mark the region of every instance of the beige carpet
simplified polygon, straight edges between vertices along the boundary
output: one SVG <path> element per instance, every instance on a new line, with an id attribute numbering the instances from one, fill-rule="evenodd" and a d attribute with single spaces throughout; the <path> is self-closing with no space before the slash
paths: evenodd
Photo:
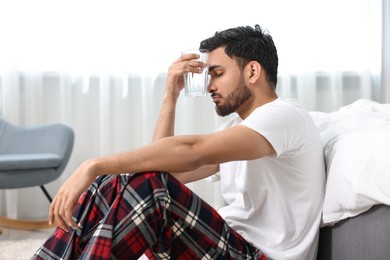
<path id="1" fill-rule="evenodd" d="M 0 260 L 26 260 L 30 259 L 37 249 L 41 246 L 44 241 L 44 239 L 39 239 L 35 238 L 35 239 L 13 240 L 0 241 Z"/>
<path id="2" fill-rule="evenodd" d="M 41 246 L 45 239 L 26 239 L 24 240 L 14 240 L 0 241 L 0 260 L 26 260 L 30 259 L 39 247 Z M 139 260 L 147 260 L 148 258 L 147 257 L 143 255 Z"/>

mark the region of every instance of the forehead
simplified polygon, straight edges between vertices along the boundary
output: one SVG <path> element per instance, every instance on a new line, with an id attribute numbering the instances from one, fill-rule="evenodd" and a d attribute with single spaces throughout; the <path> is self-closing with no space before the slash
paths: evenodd
<path id="1" fill-rule="evenodd" d="M 209 67 L 223 67 L 228 68 L 233 66 L 237 66 L 237 64 L 235 60 L 228 56 L 225 52 L 223 47 L 220 47 L 210 52 L 208 58 L 208 63 Z"/>

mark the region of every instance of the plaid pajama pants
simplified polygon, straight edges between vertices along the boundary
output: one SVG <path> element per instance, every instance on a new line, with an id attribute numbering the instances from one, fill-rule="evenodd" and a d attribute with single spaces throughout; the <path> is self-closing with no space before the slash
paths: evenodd
<path id="1" fill-rule="evenodd" d="M 31 259 L 138 259 L 144 252 L 151 259 L 267 259 L 260 251 L 249 243 L 227 224 L 215 210 L 185 186 L 168 173 L 158 172 L 147 172 L 138 174 L 110 175 L 99 177 L 89 189 L 80 199 L 74 217 L 80 228 L 67 233 L 58 227 L 50 238 L 42 245 Z"/>

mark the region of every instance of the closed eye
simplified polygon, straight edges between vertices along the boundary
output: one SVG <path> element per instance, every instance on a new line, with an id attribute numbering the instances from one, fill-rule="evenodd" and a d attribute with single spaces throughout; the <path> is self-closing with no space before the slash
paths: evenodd
<path id="1" fill-rule="evenodd" d="M 214 71 L 210 71 L 209 74 L 211 77 L 219 77 L 223 75 L 223 72 L 218 71 L 212 70 Z"/>
<path id="2" fill-rule="evenodd" d="M 214 65 L 209 67 L 209 74 L 212 78 L 217 77 L 219 77 L 223 75 L 223 70 L 221 66 L 219 65 Z"/>

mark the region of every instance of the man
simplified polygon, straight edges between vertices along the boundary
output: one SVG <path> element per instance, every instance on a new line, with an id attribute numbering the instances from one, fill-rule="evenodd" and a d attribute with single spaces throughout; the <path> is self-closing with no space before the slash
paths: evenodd
<path id="1" fill-rule="evenodd" d="M 317 131 L 308 113 L 292 100 L 277 97 L 276 91 L 278 58 L 272 38 L 257 25 L 253 27 L 238 27 L 219 32 L 212 37 L 201 42 L 200 47 L 209 51 L 209 62 L 205 64 L 194 60 L 198 57 L 192 54 L 184 55 L 170 66 L 163 103 L 151 144 L 138 149 L 84 162 L 62 186 L 54 199 L 50 209 L 49 218 L 51 223 L 58 222 L 60 226 L 38 251 L 35 257 L 39 259 L 75 258 L 92 259 L 136 259 L 145 252 L 153 259 L 315 259 L 317 246 L 324 186 L 324 168 L 321 142 Z M 174 136 L 175 107 L 183 86 L 183 74 L 187 72 L 199 73 L 207 66 L 211 77 L 208 89 L 219 116 L 226 116 L 236 111 L 236 116 L 229 120 L 215 133 L 204 135 Z M 218 172 L 220 176 L 223 196 L 227 205 L 217 212 L 194 194 L 183 184 L 210 176 Z M 120 174 L 127 172 L 135 174 Z"/>

